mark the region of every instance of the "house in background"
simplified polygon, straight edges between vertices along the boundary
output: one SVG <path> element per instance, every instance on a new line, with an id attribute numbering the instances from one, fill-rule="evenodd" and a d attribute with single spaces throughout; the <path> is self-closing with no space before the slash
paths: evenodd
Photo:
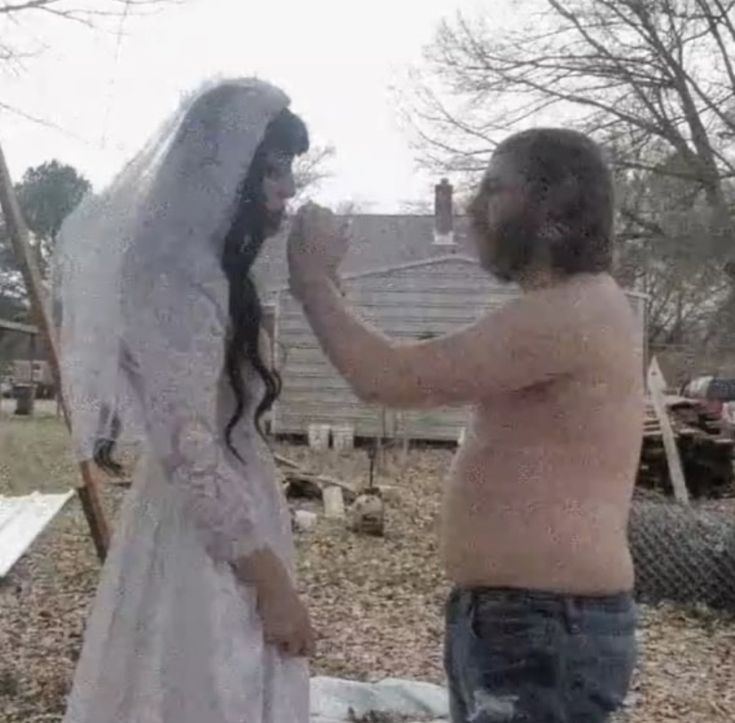
<path id="1" fill-rule="evenodd" d="M 55 385 L 48 360 L 48 348 L 39 337 L 40 333 L 36 326 L 0 319 L 0 385 L 3 397 L 16 393 L 19 387 L 34 387 L 35 395 L 41 398 L 51 398 L 55 393 Z"/>
<path id="2" fill-rule="evenodd" d="M 469 324 L 487 311 L 505 304 L 520 293 L 516 287 L 498 282 L 479 267 L 468 231 L 467 218 L 453 215 L 452 186 L 444 179 L 435 189 L 435 214 L 422 216 L 352 215 L 352 244 L 341 270 L 347 299 L 363 317 L 394 338 L 410 341 L 432 338 Z M 283 378 L 283 391 L 271 415 L 271 431 L 277 435 L 307 435 L 311 424 L 350 428 L 356 438 L 382 437 L 432 441 L 456 441 L 466 424 L 467 410 L 463 408 L 400 412 L 366 404 L 358 400 L 323 354 L 297 302 L 288 293 L 285 255 L 286 237 L 285 233 L 269 241 L 258 261 L 255 273 L 264 292 L 266 323 L 274 341 L 274 353 Z M 641 344 L 645 338 L 645 297 L 630 293 L 630 299 L 641 321 Z"/>
<path id="3" fill-rule="evenodd" d="M 466 255 L 474 258 L 475 253 L 468 231 L 467 218 L 453 214 L 453 188 L 445 178 L 435 189 L 435 215 L 394 215 L 362 214 L 350 215 L 351 231 L 351 242 L 348 254 L 340 269 L 342 275 L 350 275 L 450 255 Z M 278 289 L 287 287 L 288 275 L 286 260 L 287 230 L 267 241 L 256 262 L 254 272 L 264 293 L 264 303 L 273 305 Z"/>

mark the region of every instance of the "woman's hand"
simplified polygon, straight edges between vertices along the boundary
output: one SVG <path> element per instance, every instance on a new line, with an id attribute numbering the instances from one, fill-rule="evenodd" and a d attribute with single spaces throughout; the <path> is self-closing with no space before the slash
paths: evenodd
<path id="1" fill-rule="evenodd" d="M 347 224 L 341 223 L 332 212 L 315 204 L 310 203 L 300 208 L 294 219 L 288 242 L 288 256 L 291 290 L 297 298 L 302 298 L 302 290 L 311 283 L 322 283 L 329 279 L 336 281 L 337 270 L 349 247 Z"/>
<path id="2" fill-rule="evenodd" d="M 235 574 L 240 581 L 255 586 L 258 602 L 258 611 L 262 621 L 265 642 L 278 647 L 284 655 L 295 657 L 312 657 L 315 649 L 315 637 L 307 610 L 301 601 L 285 568 L 276 554 L 269 547 L 237 561 L 234 565 Z"/>
<path id="3" fill-rule="evenodd" d="M 258 609 L 263 625 L 265 643 L 276 646 L 285 655 L 291 657 L 313 657 L 315 650 L 315 636 L 310 620 L 309 613 L 292 585 L 288 584 L 275 587 L 267 586 L 258 589 Z"/>

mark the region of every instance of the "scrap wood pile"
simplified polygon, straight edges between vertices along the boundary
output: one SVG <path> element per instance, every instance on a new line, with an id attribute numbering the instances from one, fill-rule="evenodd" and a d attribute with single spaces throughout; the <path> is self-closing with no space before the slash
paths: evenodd
<path id="1" fill-rule="evenodd" d="M 706 406 L 693 399 L 671 396 L 666 396 L 666 406 L 676 440 L 689 493 L 695 498 L 711 498 L 729 496 L 733 493 L 733 453 L 734 441 L 731 435 L 725 433 L 722 420 L 709 413 Z M 672 487 L 660 422 L 650 401 L 647 405 L 643 437 L 643 444 L 638 479 L 639 486 L 671 493 Z"/>
<path id="2" fill-rule="evenodd" d="M 310 471 L 284 456 L 276 454 L 274 457 L 279 469 L 286 496 L 289 501 L 294 528 L 309 529 L 317 523 L 317 512 L 313 509 L 304 508 L 303 501 L 322 502 L 325 517 L 334 520 L 346 520 L 349 528 L 353 532 L 376 536 L 382 536 L 384 532 L 384 508 L 382 488 L 372 484 L 372 476 L 369 484 L 361 489 L 354 485 L 329 476 Z"/>
<path id="3" fill-rule="evenodd" d="M 328 519 L 345 520 L 351 530 L 360 533 L 379 536 L 383 534 L 384 526 L 383 499 L 385 487 L 369 483 L 363 487 L 314 471 L 278 453 L 273 456 L 277 464 L 280 478 L 290 507 L 293 527 L 304 530 L 311 529 L 317 522 L 319 511 Z M 110 478 L 109 483 L 116 487 L 129 488 L 133 482 L 127 474 L 119 478 Z M 135 466 L 134 455 L 126 450 L 123 468 L 131 472 Z"/>

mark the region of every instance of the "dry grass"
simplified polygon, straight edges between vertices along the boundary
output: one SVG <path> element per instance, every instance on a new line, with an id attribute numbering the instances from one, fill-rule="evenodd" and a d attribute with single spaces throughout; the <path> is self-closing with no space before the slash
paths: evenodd
<path id="1" fill-rule="evenodd" d="M 437 519 L 440 483 L 449 460 L 448 452 L 425 451 L 412 453 L 405 471 L 394 463 L 379 481 L 400 485 L 400 498 L 388 505 L 387 536 L 383 539 L 355 537 L 338 525 L 321 521 L 316 531 L 298 537 L 302 583 L 322 639 L 313 672 L 373 681 L 389 675 L 441 682 L 442 603 L 448 587 L 437 565 Z M 97 580 L 98 566 L 77 501 L 72 501 L 0 586 L 0 722 L 26 723 L 59 721 L 81 642 L 83 623 Z M 704 611 L 697 613 L 664 608 L 642 610 L 641 663 L 625 720 L 643 723 L 674 721 L 717 723 L 735 720 L 734 678 L 735 624 Z M 34 489 L 59 492 L 75 483 L 76 470 L 68 451 L 65 429 L 53 416 L 23 421 L 0 416 L 0 493 L 19 494 Z M 328 470 L 332 475 L 359 482 L 367 479 L 368 463 L 365 453 L 316 458 L 306 449 L 281 450 L 291 457 Z M 105 495 L 109 511 L 115 510 L 123 492 L 112 488 Z"/>

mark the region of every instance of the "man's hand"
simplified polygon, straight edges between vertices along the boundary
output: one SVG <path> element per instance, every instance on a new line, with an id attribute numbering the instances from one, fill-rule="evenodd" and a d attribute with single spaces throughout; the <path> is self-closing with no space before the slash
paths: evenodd
<path id="1" fill-rule="evenodd" d="M 336 280 L 337 270 L 348 249 L 348 232 L 346 224 L 341 224 L 332 212 L 315 204 L 309 203 L 302 207 L 295 216 L 288 242 L 288 258 L 291 290 L 297 298 L 302 298 L 304 288 L 311 283 L 321 283 L 328 279 Z"/>

